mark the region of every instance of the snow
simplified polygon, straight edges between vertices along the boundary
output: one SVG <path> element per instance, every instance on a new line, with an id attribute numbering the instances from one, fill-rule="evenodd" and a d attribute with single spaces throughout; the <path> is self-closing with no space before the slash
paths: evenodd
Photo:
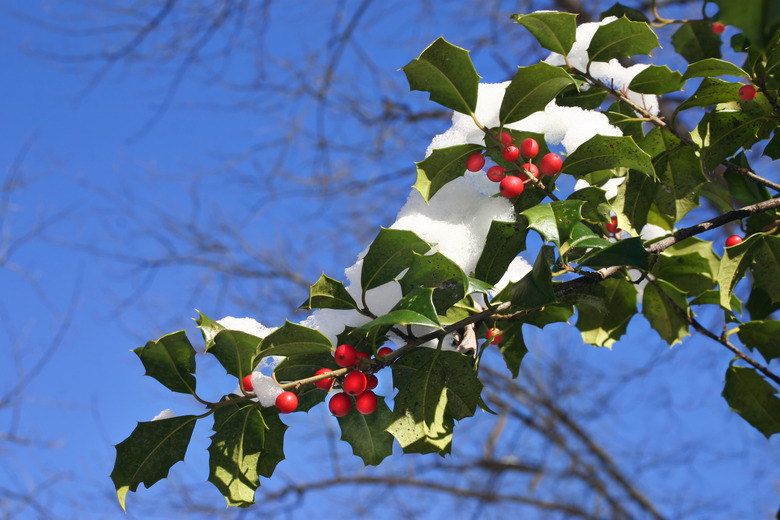
<path id="1" fill-rule="evenodd" d="M 151 421 L 156 421 L 176 417 L 176 414 L 170 409 L 165 409 L 155 416 Z"/>

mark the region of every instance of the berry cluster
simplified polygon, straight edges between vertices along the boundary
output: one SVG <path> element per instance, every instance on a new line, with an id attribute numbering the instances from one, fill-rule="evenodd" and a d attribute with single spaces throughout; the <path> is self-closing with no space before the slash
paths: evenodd
<path id="1" fill-rule="evenodd" d="M 298 398 L 296 394 L 290 391 L 284 391 L 278 395 L 275 401 L 275 405 L 279 412 L 283 414 L 291 413 L 297 409 L 298 405 Z M 250 393 L 254 391 L 252 380 L 252 374 L 250 373 L 242 378 L 242 385 L 245 391 Z"/>
<path id="2" fill-rule="evenodd" d="M 375 374 L 371 373 L 367 374 L 356 368 L 360 358 L 369 359 L 370 355 L 364 352 L 357 352 L 353 346 L 346 344 L 342 344 L 337 347 L 334 355 L 336 364 L 342 367 L 351 369 L 341 380 L 340 384 L 342 391 L 333 395 L 329 402 L 329 410 L 335 417 L 343 417 L 349 413 L 354 402 L 355 407 L 359 413 L 367 415 L 372 413 L 377 409 L 378 399 L 373 390 L 378 385 L 378 380 Z M 337 383 L 334 377 L 317 380 L 314 384 L 320 389 L 329 390 Z M 381 347 L 377 353 L 378 358 L 393 352 L 389 347 Z M 330 368 L 320 368 L 315 375 L 319 375 L 331 372 Z"/>
<path id="3" fill-rule="evenodd" d="M 530 182 L 530 176 L 538 179 L 541 173 L 550 176 L 556 175 L 561 169 L 562 163 L 561 157 L 554 153 L 549 153 L 542 157 L 539 166 L 533 164 L 533 159 L 539 154 L 539 144 L 534 138 L 525 138 L 519 147 L 513 144 L 513 138 L 509 132 L 503 131 L 500 136 L 503 158 L 510 163 L 518 163 L 521 157 L 526 161 L 515 170 L 507 172 L 505 167 L 498 165 L 491 166 L 487 171 L 487 176 L 491 181 L 500 183 L 500 193 L 507 198 L 515 198 L 523 192 L 525 183 Z M 479 152 L 470 156 L 467 160 L 467 170 L 477 172 L 484 167 L 486 160 L 483 153 Z"/>

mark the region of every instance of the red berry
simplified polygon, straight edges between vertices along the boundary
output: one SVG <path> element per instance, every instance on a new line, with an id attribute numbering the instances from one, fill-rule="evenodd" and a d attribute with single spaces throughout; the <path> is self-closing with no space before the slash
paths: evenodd
<path id="1" fill-rule="evenodd" d="M 472 172 L 476 172 L 482 169 L 485 163 L 485 157 L 480 153 L 475 153 L 467 159 L 467 169 Z"/>
<path id="2" fill-rule="evenodd" d="M 252 374 L 251 373 L 243 377 L 242 382 L 243 387 L 246 392 L 253 392 L 252 378 Z"/>
<path id="3" fill-rule="evenodd" d="M 534 177 L 538 179 L 540 174 L 539 175 L 539 170 L 537 166 L 531 163 L 523 163 L 523 168 L 531 173 Z M 521 180 L 525 181 L 530 179 L 525 172 L 521 171 L 518 175 Z"/>
<path id="4" fill-rule="evenodd" d="M 500 182 L 506 177 L 505 170 L 504 166 L 495 165 L 488 169 L 487 176 L 491 181 L 496 182 Z"/>
<path id="5" fill-rule="evenodd" d="M 508 198 L 513 198 L 519 195 L 523 192 L 524 186 L 523 181 L 519 177 L 513 176 L 508 176 L 503 179 L 500 184 L 500 191 L 502 195 Z"/>
<path id="6" fill-rule="evenodd" d="M 378 386 L 378 379 L 375 374 L 370 374 L 367 378 L 367 383 L 366 390 L 372 390 Z"/>
<path id="7" fill-rule="evenodd" d="M 547 153 L 542 159 L 540 164 L 540 168 L 542 172 L 546 175 L 551 176 L 557 174 L 561 170 L 562 164 L 562 160 L 558 154 L 552 153 Z"/>
<path id="8" fill-rule="evenodd" d="M 732 235 L 727 238 L 725 243 L 726 247 L 731 247 L 743 242 L 743 238 L 738 235 Z"/>
<path id="9" fill-rule="evenodd" d="M 275 405 L 279 412 L 283 414 L 291 413 L 297 408 L 298 404 L 298 400 L 297 395 L 290 391 L 284 391 L 276 397 Z"/>
<path id="10" fill-rule="evenodd" d="M 331 397 L 329 404 L 329 409 L 332 414 L 337 417 L 343 417 L 350 411 L 352 404 L 351 398 L 346 393 L 337 393 Z"/>
<path id="11" fill-rule="evenodd" d="M 514 162 L 518 159 L 520 155 L 520 151 L 518 147 L 513 145 L 510 145 L 505 147 L 502 153 L 504 159 L 510 162 Z"/>
<path id="12" fill-rule="evenodd" d="M 347 374 L 344 379 L 342 386 L 344 391 L 349 395 L 356 396 L 365 391 L 367 386 L 367 376 L 362 372 L 358 371 L 354 371 Z"/>
<path id="13" fill-rule="evenodd" d="M 535 139 L 531 138 L 526 138 L 521 144 L 520 149 L 523 156 L 527 158 L 532 158 L 536 156 L 539 152 L 539 147 L 538 143 Z"/>
<path id="14" fill-rule="evenodd" d="M 621 229 L 617 227 L 617 219 L 616 215 L 611 217 L 611 222 L 606 224 L 605 226 L 608 233 L 613 234 L 617 233 Z"/>
<path id="15" fill-rule="evenodd" d="M 492 338 L 491 344 L 498 344 L 502 339 L 501 330 L 495 327 L 489 329 L 485 337 L 489 340 Z"/>
<path id="16" fill-rule="evenodd" d="M 372 390 L 368 390 L 356 397 L 356 409 L 362 414 L 367 415 L 372 413 L 376 410 L 378 402 L 377 397 Z"/>
<path id="17" fill-rule="evenodd" d="M 500 138 L 501 143 L 505 146 L 507 146 L 513 144 L 513 140 L 511 135 L 510 133 L 506 131 L 502 131 Z M 495 133 L 495 138 L 499 140 L 499 135 Z"/>
<path id="18" fill-rule="evenodd" d="M 726 26 L 722 23 L 718 22 L 714 22 L 712 25 L 712 29 L 713 33 L 720 35 L 721 34 L 725 31 Z"/>
<path id="19" fill-rule="evenodd" d="M 744 101 L 749 101 L 753 99 L 756 95 L 756 88 L 751 85 L 745 85 L 739 89 L 739 97 Z"/>
<path id="20" fill-rule="evenodd" d="M 379 357 L 385 356 L 393 352 L 393 349 L 389 347 L 385 346 L 383 346 L 378 350 L 377 355 Z"/>
<path id="21" fill-rule="evenodd" d="M 354 348 L 350 345 L 346 344 L 342 344 L 337 347 L 335 351 L 335 360 L 337 364 L 341 367 L 350 367 L 354 365 L 357 360 L 357 354 Z"/>
<path id="22" fill-rule="evenodd" d="M 334 380 L 335 379 L 332 377 L 319 380 L 314 383 L 316 387 L 324 390 L 328 390 L 332 387 Z M 319 375 L 333 371 L 329 368 L 320 368 L 314 375 Z"/>
<path id="23" fill-rule="evenodd" d="M 370 357 L 371 357 L 369 353 L 360 351 L 362 352 L 356 352 L 356 356 L 357 358 L 370 359 Z"/>

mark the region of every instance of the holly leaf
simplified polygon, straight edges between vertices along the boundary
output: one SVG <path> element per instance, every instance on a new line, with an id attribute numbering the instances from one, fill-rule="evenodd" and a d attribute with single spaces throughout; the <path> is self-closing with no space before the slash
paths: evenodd
<path id="1" fill-rule="evenodd" d="M 578 313 L 576 326 L 580 331 L 584 342 L 597 346 L 609 347 L 625 334 L 629 321 L 637 312 L 637 294 L 636 287 L 631 283 L 621 278 L 610 278 L 600 283 L 591 285 L 579 292 L 580 302 L 576 305 Z"/>
<path id="2" fill-rule="evenodd" d="M 780 357 L 780 343 L 777 341 L 780 336 L 780 322 L 773 320 L 768 321 L 751 321 L 740 325 L 737 333 L 740 341 L 752 350 L 757 349 L 767 362 Z"/>
<path id="3" fill-rule="evenodd" d="M 497 345 L 502 355 L 507 367 L 512 374 L 512 378 L 517 378 L 522 360 L 528 352 L 528 350 L 524 341 L 522 331 L 523 322 L 515 322 L 502 330 L 502 337 L 501 342 Z"/>
<path id="4" fill-rule="evenodd" d="M 624 17 L 610 23 L 600 26 L 594 35 L 588 48 L 588 55 L 591 62 L 608 62 L 612 59 L 627 56 L 632 56 L 640 54 L 649 55 L 653 48 L 659 47 L 658 38 L 646 22 L 634 22 Z"/>
<path id="5" fill-rule="evenodd" d="M 761 241 L 756 245 L 755 250 L 754 262 L 751 267 L 754 277 L 754 285 L 759 286 L 765 292 L 772 302 L 780 302 L 780 237 L 773 235 L 763 235 Z"/>
<path id="6" fill-rule="evenodd" d="M 500 122 L 504 125 L 518 121 L 538 111 L 544 110 L 547 104 L 551 101 L 567 86 L 574 84 L 574 79 L 562 68 L 550 65 L 543 61 L 533 65 L 524 67 L 518 67 L 518 71 L 506 89 L 499 112 Z"/>
<path id="7" fill-rule="evenodd" d="M 252 366 L 256 366 L 260 358 L 270 356 L 283 356 L 325 353 L 329 353 L 333 350 L 333 346 L 329 339 L 319 331 L 286 321 L 284 325 L 264 338 L 257 348 Z"/>
<path id="8" fill-rule="evenodd" d="M 195 320 L 203 336 L 205 345 L 205 350 L 208 351 L 213 346 L 214 342 L 213 343 L 214 338 L 221 330 L 225 330 L 225 327 L 213 320 L 209 318 L 199 311 L 197 311 L 200 317 Z"/>
<path id="9" fill-rule="evenodd" d="M 542 329 L 547 325 L 553 323 L 567 323 L 574 313 L 574 307 L 570 305 L 548 305 L 540 309 L 531 310 L 522 318 L 522 322 L 536 327 Z"/>
<path id="10" fill-rule="evenodd" d="M 617 194 L 613 207 L 618 217 L 619 225 L 623 230 L 627 221 L 633 229 L 639 232 L 647 222 L 655 196 L 660 186 L 653 179 L 634 170 L 630 170 L 622 184 L 618 186 Z"/>
<path id="11" fill-rule="evenodd" d="M 548 12 L 536 12 L 529 14 L 516 14 L 512 16 L 517 23 L 525 27 L 537 40 L 541 46 L 553 52 L 563 55 L 568 54 L 576 38 L 576 14 L 560 12 L 546 11 Z"/>
<path id="12" fill-rule="evenodd" d="M 707 77 L 703 79 L 695 93 L 678 105 L 675 111 L 675 115 L 681 111 L 693 107 L 700 107 L 714 105 L 722 103 L 734 102 L 739 99 L 739 91 L 740 85 L 715 78 Z"/>
<path id="13" fill-rule="evenodd" d="M 453 305 L 465 297 L 468 284 L 468 279 L 460 267 L 451 260 L 439 252 L 429 255 L 415 254 L 411 267 L 399 281 L 403 294 L 407 294 L 417 287 L 433 288 L 433 303 L 438 314 L 443 314 Z"/>
<path id="14" fill-rule="evenodd" d="M 253 362 L 255 354 L 262 340 L 255 336 L 241 331 L 227 330 L 223 330 L 214 337 L 214 345 L 208 352 L 214 355 L 228 373 L 239 379 L 252 372 L 255 365 Z"/>
<path id="15" fill-rule="evenodd" d="M 519 309 L 533 309 L 555 301 L 555 295 L 553 289 L 550 257 L 554 254 L 552 246 L 542 246 L 539 254 L 530 273 L 528 273 L 516 283 L 512 285 L 510 290 L 512 305 Z"/>
<path id="16" fill-rule="evenodd" d="M 522 215 L 527 218 L 529 227 L 540 233 L 547 242 L 552 242 L 559 247 L 569 239 L 572 228 L 583 220 L 580 212 L 583 202 L 578 200 L 567 200 L 565 201 L 557 201 L 538 205 L 523 211 Z"/>
<path id="17" fill-rule="evenodd" d="M 780 400 L 776 396 L 777 390 L 752 368 L 730 366 L 726 373 L 726 380 L 722 395 L 728 403 L 731 410 L 736 412 L 751 425 L 768 438 L 773 434 L 780 432 Z"/>
<path id="18" fill-rule="evenodd" d="M 780 6 L 773 0 L 745 0 L 738 2 L 731 0 L 713 0 L 718 6 L 718 17 L 724 24 L 733 26 L 742 30 L 752 46 L 762 50 L 771 41 L 771 37 L 780 25 Z"/>
<path id="19" fill-rule="evenodd" d="M 367 330 L 388 325 L 417 325 L 434 328 L 441 328 L 436 309 L 433 303 L 433 288 L 416 287 L 407 294 L 386 314 L 358 327 L 358 330 Z"/>
<path id="20" fill-rule="evenodd" d="M 599 20 L 603 20 L 610 16 L 614 16 L 618 18 L 625 17 L 632 21 L 649 22 L 649 21 L 645 14 L 638 10 L 621 4 L 617 1 L 613 6 L 606 10 L 601 12 L 599 16 Z"/>
<path id="21" fill-rule="evenodd" d="M 223 494 L 229 506 L 248 507 L 255 502 L 254 498 L 255 492 L 259 485 L 258 465 L 263 448 L 266 425 L 261 412 L 256 403 L 244 401 L 240 403 L 231 403 L 214 409 L 214 433 L 211 437 L 211 443 L 208 448 L 209 456 L 209 481 Z"/>
<path id="22" fill-rule="evenodd" d="M 651 272 L 656 278 L 664 280 L 679 289 L 691 295 L 698 295 L 714 288 L 719 268 L 720 260 L 713 251 L 711 243 L 692 237 L 667 248 L 658 257 Z"/>
<path id="23" fill-rule="evenodd" d="M 644 270 L 648 269 L 649 265 L 649 254 L 645 249 L 639 237 L 630 237 L 618 241 L 605 248 L 594 251 L 580 260 L 580 266 L 596 269 L 614 266 L 628 266 L 637 267 Z"/>
<path id="24" fill-rule="evenodd" d="M 682 23 L 672 36 L 671 42 L 676 52 L 680 54 L 689 63 L 694 63 L 709 58 L 720 58 L 721 54 L 720 50 L 721 42 L 720 36 L 713 33 L 711 25 L 700 23 Z"/>
<path id="25" fill-rule="evenodd" d="M 288 427 L 281 421 L 278 411 L 274 408 L 263 409 L 263 417 L 267 428 L 264 435 L 264 442 L 258 462 L 257 471 L 259 476 L 270 478 L 279 462 L 285 459 L 283 447 L 284 439 L 284 435 Z"/>
<path id="26" fill-rule="evenodd" d="M 726 248 L 720 262 L 718 273 L 718 279 L 720 294 L 720 305 L 725 309 L 732 310 L 730 303 L 732 293 L 736 285 L 741 279 L 752 262 L 756 252 L 756 246 L 760 239 L 759 233 L 749 237 L 741 243 L 731 247 Z"/>
<path id="27" fill-rule="evenodd" d="M 681 74 L 677 71 L 672 71 L 666 66 L 659 66 L 651 65 L 634 77 L 631 81 L 628 88 L 635 92 L 645 94 L 653 94 L 660 95 L 681 90 L 683 82 Z"/>
<path id="28" fill-rule="evenodd" d="M 129 437 L 116 446 L 117 455 L 111 478 L 115 485 L 118 501 L 126 513 L 126 496 L 129 491 L 135 492 L 142 482 L 147 489 L 159 480 L 166 478 L 171 467 L 178 461 L 183 461 L 198 416 L 188 415 L 147 422 L 139 422 Z"/>
<path id="29" fill-rule="evenodd" d="M 476 109 L 478 92 L 479 76 L 474 67 L 467 50 L 453 45 L 440 37 L 424 50 L 419 57 L 413 60 L 403 68 L 412 91 L 416 90 L 429 92 L 431 100 L 447 108 L 466 114 L 473 114 Z"/>
<path id="30" fill-rule="evenodd" d="M 675 308 L 675 304 L 689 319 L 691 315 L 686 294 L 664 280 L 657 279 L 654 283 L 647 284 L 643 293 L 642 312 L 652 327 L 669 345 L 673 346 L 689 334 L 688 329 L 688 321 Z M 670 299 L 674 304 L 673 306 L 669 301 Z"/>
<path id="31" fill-rule="evenodd" d="M 595 135 L 580 146 L 565 159 L 561 171 L 577 176 L 581 176 L 595 171 L 612 169 L 620 167 L 631 168 L 653 178 L 657 177 L 650 156 L 638 146 L 632 137 Z"/>
<path id="32" fill-rule="evenodd" d="M 166 335 L 155 341 L 150 341 L 143 347 L 136 348 L 132 351 L 139 357 L 146 371 L 145 375 L 152 377 L 174 392 L 195 394 L 196 388 L 195 368 L 196 370 L 195 351 L 183 330 Z"/>
<path id="33" fill-rule="evenodd" d="M 398 359 L 392 366 L 393 384 L 398 390 L 394 403 L 394 409 L 391 422 L 387 430 L 401 445 L 405 453 L 428 453 L 437 452 L 443 455 L 450 452 L 454 421 L 475 414 L 482 387 L 471 365 L 470 358 L 457 352 L 420 348 L 412 351 Z"/>
<path id="34" fill-rule="evenodd" d="M 741 111 L 722 110 L 706 113 L 692 134 L 693 140 L 702 147 L 702 154 L 705 167 L 710 170 L 716 167 L 724 160 L 733 155 L 741 148 L 748 148 L 758 141 L 758 135 L 763 126 L 767 123 L 769 115 L 762 116 Z"/>
<path id="35" fill-rule="evenodd" d="M 472 155 L 483 150 L 481 146 L 474 144 L 461 144 L 450 147 L 434 149 L 430 155 L 422 161 L 416 163 L 417 171 L 417 179 L 413 187 L 423 196 L 427 203 L 443 186 L 455 179 L 464 175 L 467 167 L 467 160 Z"/>
<path id="36" fill-rule="evenodd" d="M 380 286 L 395 279 L 396 276 L 412 264 L 414 253 L 423 254 L 430 250 L 431 246 L 411 231 L 396 229 L 382 228 L 370 246 L 363 260 L 361 274 L 361 285 L 364 291 Z"/>
<path id="37" fill-rule="evenodd" d="M 341 430 L 341 439 L 352 446 L 353 454 L 359 457 L 363 460 L 364 465 L 377 465 L 392 453 L 393 438 L 386 430 L 392 420 L 392 413 L 383 398 L 378 396 L 378 405 L 376 410 L 368 415 L 363 415 L 353 406 L 348 414 L 338 419 Z"/>
<path id="38" fill-rule="evenodd" d="M 718 289 L 712 289 L 702 293 L 690 301 L 690 306 L 699 305 L 716 305 L 720 306 L 720 297 Z M 731 303 L 732 309 L 738 313 L 742 313 L 742 303 L 736 295 L 732 294 L 731 299 Z"/>
<path id="39" fill-rule="evenodd" d="M 572 193 L 567 200 L 580 200 L 584 202 L 580 210 L 583 219 L 593 223 L 604 222 L 610 222 L 611 209 L 603 189 L 593 186 L 580 189 Z"/>
<path id="40" fill-rule="evenodd" d="M 304 310 L 309 310 L 319 308 L 350 310 L 358 308 L 357 303 L 347 291 L 342 282 L 338 281 L 327 276 L 323 273 L 315 284 L 310 287 L 309 298 L 297 308 Z"/>
<path id="41" fill-rule="evenodd" d="M 683 80 L 687 80 L 696 77 L 701 77 L 710 78 L 720 76 L 733 76 L 737 78 L 749 76 L 748 73 L 738 66 L 728 61 L 714 58 L 707 58 L 690 64 L 683 76 Z"/>

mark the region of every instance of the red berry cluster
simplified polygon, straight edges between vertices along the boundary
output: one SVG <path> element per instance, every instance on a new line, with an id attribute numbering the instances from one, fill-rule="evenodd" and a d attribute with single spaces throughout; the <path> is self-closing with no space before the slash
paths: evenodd
<path id="1" fill-rule="evenodd" d="M 522 156 L 527 161 L 515 171 L 507 172 L 503 166 L 497 165 L 491 166 L 487 171 L 487 176 L 491 181 L 500 183 L 500 193 L 507 198 L 515 198 L 523 192 L 525 183 L 530 181 L 530 175 L 538 179 L 541 173 L 550 176 L 556 175 L 561 170 L 562 162 L 561 157 L 554 153 L 549 153 L 542 157 L 538 167 L 532 162 L 539 152 L 539 144 L 534 138 L 528 138 L 523 140 L 519 147 L 513 144 L 513 138 L 509 132 L 503 131 L 500 137 L 503 158 L 510 163 L 517 163 Z M 485 156 L 478 152 L 470 156 L 467 160 L 467 170 L 474 172 L 481 170 L 485 164 Z"/>
<path id="2" fill-rule="evenodd" d="M 296 394 L 290 391 L 284 391 L 278 395 L 275 401 L 275 405 L 279 412 L 283 414 L 291 413 L 297 409 L 298 403 L 298 398 Z M 254 391 L 252 380 L 252 374 L 250 373 L 242 378 L 242 385 L 245 391 L 250 393 Z"/>
<path id="3" fill-rule="evenodd" d="M 354 405 L 358 412 L 365 415 L 371 414 L 377 409 L 378 399 L 373 390 L 378 385 L 378 380 L 375 374 L 367 374 L 353 367 L 358 364 L 358 358 L 370 359 L 370 355 L 364 352 L 357 352 L 353 346 L 343 343 L 336 348 L 334 357 L 337 365 L 346 368 L 353 368 L 341 379 L 341 392 L 334 394 L 329 401 L 329 409 L 334 416 L 342 417 L 348 414 L 352 407 L 354 397 Z M 334 377 L 317 380 L 315 384 L 319 389 L 330 390 L 336 382 Z M 381 347 L 377 353 L 378 358 L 393 352 L 389 347 Z M 320 375 L 333 371 L 328 368 L 320 368 L 315 375 Z"/>

